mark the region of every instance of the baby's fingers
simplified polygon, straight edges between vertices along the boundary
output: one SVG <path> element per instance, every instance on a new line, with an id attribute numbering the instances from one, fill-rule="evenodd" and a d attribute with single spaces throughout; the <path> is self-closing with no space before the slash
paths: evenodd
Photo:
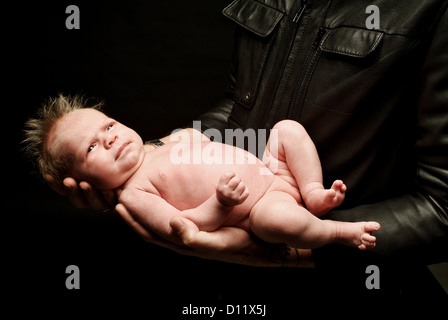
<path id="1" fill-rule="evenodd" d="M 240 196 L 240 203 L 244 202 L 248 197 L 249 195 L 249 188 L 246 186 L 245 186 L 243 191 Z"/>
<path id="2" fill-rule="evenodd" d="M 228 185 L 228 183 L 237 175 L 234 172 L 230 171 L 221 175 L 220 179 L 219 180 L 218 185 Z"/>
<path id="3" fill-rule="evenodd" d="M 239 187 L 241 190 L 241 184 L 244 188 L 244 183 L 242 183 L 241 178 L 237 176 L 234 176 L 227 184 L 228 187 L 232 190 L 237 190 Z"/>

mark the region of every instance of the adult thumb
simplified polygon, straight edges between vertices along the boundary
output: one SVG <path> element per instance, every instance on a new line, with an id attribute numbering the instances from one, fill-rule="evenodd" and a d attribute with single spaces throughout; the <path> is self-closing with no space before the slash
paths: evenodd
<path id="1" fill-rule="evenodd" d="M 190 244 L 191 244 L 195 236 L 199 231 L 198 227 L 190 220 L 182 217 L 173 217 L 170 221 L 170 226 L 173 230 L 173 234 L 178 237 L 181 241 L 183 243 L 188 246 Z"/>

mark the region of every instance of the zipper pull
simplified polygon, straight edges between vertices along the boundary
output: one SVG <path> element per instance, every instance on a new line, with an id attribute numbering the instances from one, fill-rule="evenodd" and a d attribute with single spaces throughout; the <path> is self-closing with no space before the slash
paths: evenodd
<path id="1" fill-rule="evenodd" d="M 302 6 L 298 12 L 297 12 L 292 21 L 295 23 L 298 23 L 300 20 L 305 10 L 307 5 L 307 1 L 303 0 L 302 2 Z"/>
<path id="2" fill-rule="evenodd" d="M 326 32 L 326 29 L 323 27 L 322 26 L 319 30 L 317 35 L 313 43 L 312 48 L 315 50 L 319 49 L 320 43 L 323 37 Z"/>

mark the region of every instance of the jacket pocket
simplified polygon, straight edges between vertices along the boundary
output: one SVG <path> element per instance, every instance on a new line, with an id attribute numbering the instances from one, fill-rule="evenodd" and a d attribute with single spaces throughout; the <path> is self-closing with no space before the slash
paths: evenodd
<path id="1" fill-rule="evenodd" d="M 324 35 L 320 44 L 320 49 L 325 52 L 333 53 L 358 58 L 364 58 L 375 50 L 383 37 L 383 33 L 379 32 L 355 28 L 341 27 L 336 29 L 330 30 Z"/>
<path id="2" fill-rule="evenodd" d="M 224 15 L 235 22 L 239 25 L 236 36 L 234 59 L 239 62 L 234 64 L 234 74 L 236 87 L 234 89 L 234 99 L 242 106 L 247 109 L 252 108 L 263 71 L 265 70 L 266 62 L 272 47 L 272 32 L 277 26 L 284 15 L 281 11 L 256 1 L 236 0 L 223 10 Z"/>
<path id="3" fill-rule="evenodd" d="M 305 98 L 305 107 L 318 108 L 343 114 L 352 114 L 362 101 L 371 78 L 371 75 L 383 37 L 383 33 L 375 31 L 351 27 L 341 27 L 333 29 L 326 29 L 320 41 L 316 53 L 318 57 L 312 71 Z M 352 88 L 357 88 L 355 92 Z"/>

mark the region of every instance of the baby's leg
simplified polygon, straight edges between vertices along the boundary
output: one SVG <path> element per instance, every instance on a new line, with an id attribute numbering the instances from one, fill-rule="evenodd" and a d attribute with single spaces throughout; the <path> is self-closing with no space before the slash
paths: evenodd
<path id="1" fill-rule="evenodd" d="M 357 247 L 362 250 L 374 247 L 376 239 L 370 232 L 379 230 L 379 224 L 375 222 L 363 222 L 353 223 L 328 220 L 321 220 L 299 205 L 293 197 L 286 193 L 278 191 L 273 191 L 267 193 L 263 198 L 258 201 L 251 211 L 250 216 L 250 226 L 252 231 L 263 240 L 273 243 L 285 243 L 290 246 L 303 249 L 308 248 L 316 248 L 331 243 L 340 243 L 349 246 Z"/>
<path id="2" fill-rule="evenodd" d="M 321 217 L 332 209 L 338 206 L 343 202 L 347 188 L 342 180 L 335 180 L 330 189 L 325 189 L 321 183 L 309 183 L 302 188 L 301 191 L 302 195 L 307 206 L 308 210 L 318 217 Z"/>
<path id="3" fill-rule="evenodd" d="M 263 159 L 263 162 L 272 168 L 273 167 L 279 171 L 274 173 L 281 176 L 285 176 L 285 171 L 290 171 L 296 181 L 307 209 L 316 216 L 321 216 L 342 203 L 345 196 L 346 187 L 341 180 L 335 181 L 330 189 L 326 190 L 322 183 L 322 170 L 318 154 L 314 144 L 304 128 L 297 122 L 289 120 L 284 120 L 276 124 L 273 129 L 278 133 L 270 136 Z M 278 166 L 271 166 L 275 162 Z"/>

